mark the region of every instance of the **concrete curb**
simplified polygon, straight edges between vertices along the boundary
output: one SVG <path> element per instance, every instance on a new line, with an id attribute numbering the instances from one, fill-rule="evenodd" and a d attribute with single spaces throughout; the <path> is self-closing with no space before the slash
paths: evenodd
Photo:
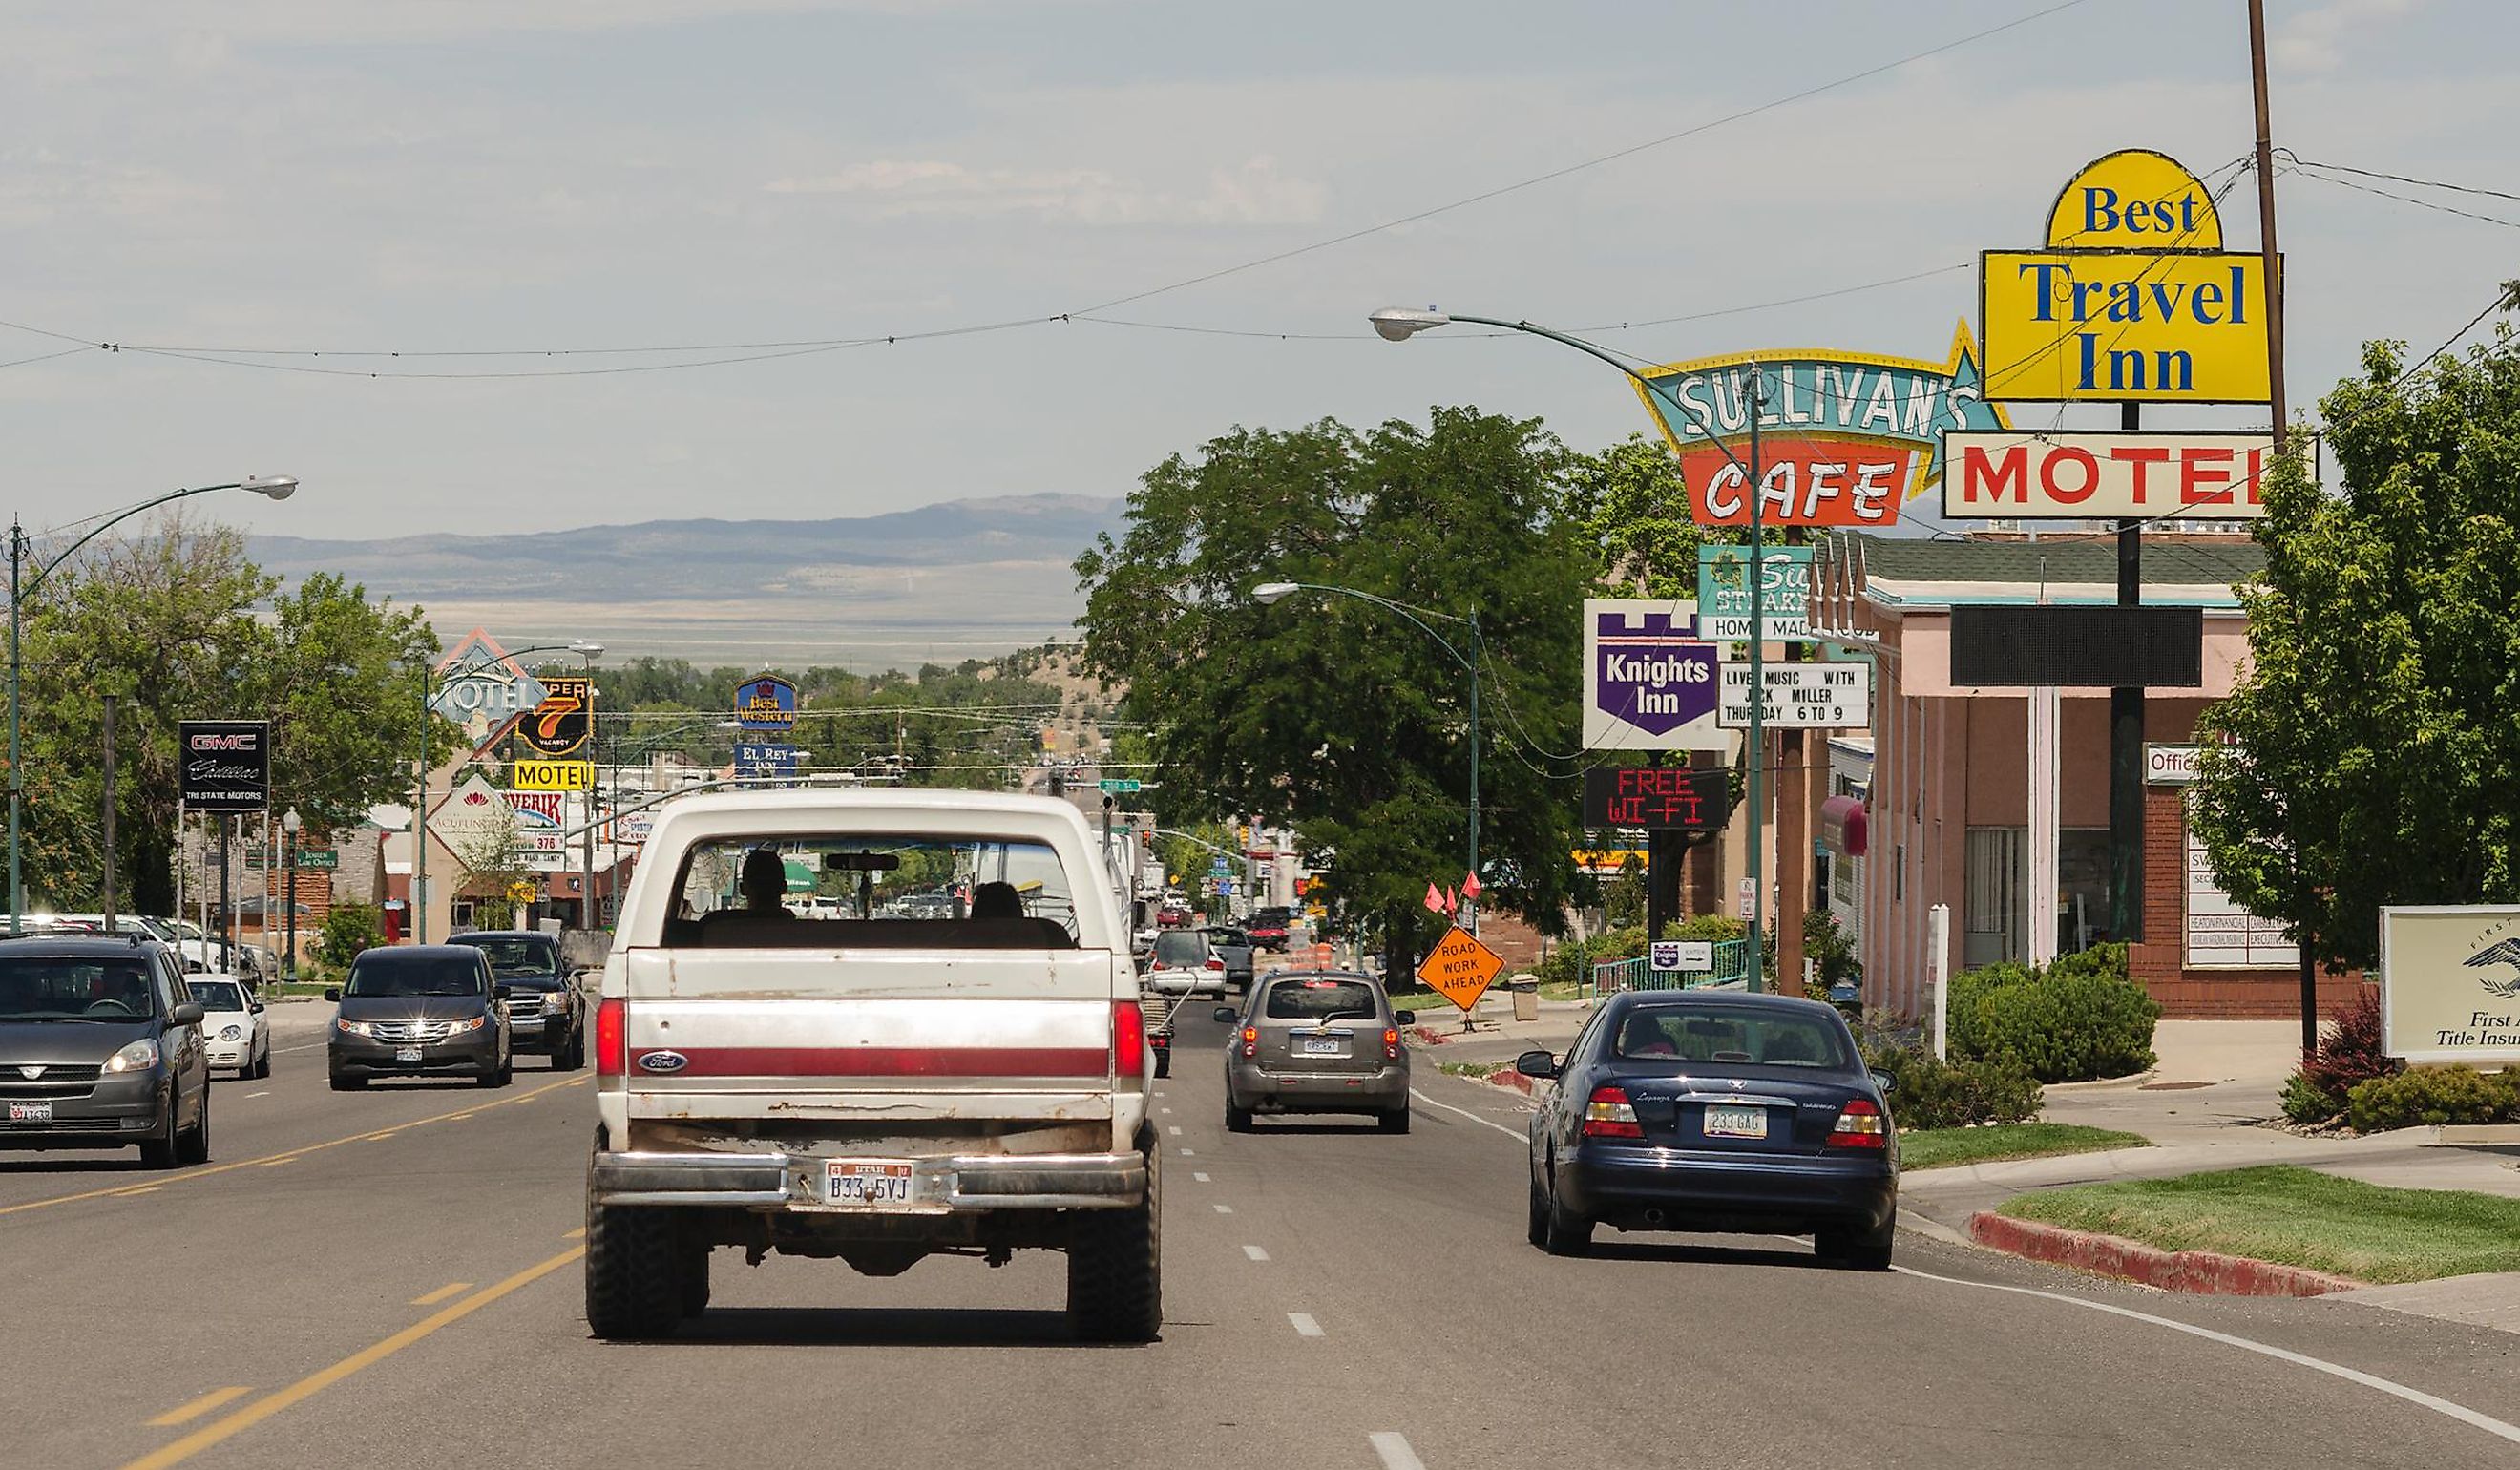
<path id="1" fill-rule="evenodd" d="M 1966 1233 L 1971 1242 L 2016 1256 L 2124 1279 L 2166 1291 L 2214 1295 L 2308 1297 L 2360 1288 L 2367 1283 L 2306 1269 L 2209 1252 L 2171 1252 L 2120 1237 L 2081 1231 L 1981 1212 L 1969 1217 Z"/>
<path id="2" fill-rule="evenodd" d="M 1517 1091 L 1526 1096 L 1532 1095 L 1535 1088 L 1535 1080 L 1509 1068 L 1489 1075 L 1486 1081 L 1492 1085 Z"/>
<path id="3" fill-rule="evenodd" d="M 2108 1078 L 2077 1083 L 2055 1083 L 2043 1085 L 2044 1091 L 2050 1093 L 2062 1093 L 2069 1096 L 2079 1093 L 2099 1092 L 2139 1088 L 2157 1079 L 2160 1068 L 2154 1067 L 2136 1074 L 2115 1078 Z"/>

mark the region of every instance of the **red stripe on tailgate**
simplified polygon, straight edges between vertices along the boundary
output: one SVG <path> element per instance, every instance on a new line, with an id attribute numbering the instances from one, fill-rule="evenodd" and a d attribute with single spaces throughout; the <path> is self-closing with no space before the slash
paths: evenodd
<path id="1" fill-rule="evenodd" d="M 640 1058 L 656 1051 L 679 1050 L 687 1065 L 663 1075 L 716 1077 L 1041 1077 L 1106 1078 L 1111 1065 L 1108 1050 L 1099 1047 L 724 1047 L 682 1048 L 644 1048 L 631 1058 L 634 1068 L 646 1073 Z"/>

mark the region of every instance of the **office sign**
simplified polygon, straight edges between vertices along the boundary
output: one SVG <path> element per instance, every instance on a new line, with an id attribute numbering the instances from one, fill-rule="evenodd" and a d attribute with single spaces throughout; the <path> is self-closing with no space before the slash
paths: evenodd
<path id="1" fill-rule="evenodd" d="M 1693 602 L 1633 600 L 1587 600 L 1584 605 L 1584 671 L 1583 744 L 1588 749 L 1696 749 L 1729 751 L 1732 739 L 1715 722 L 1717 646 L 1696 637 Z"/>
<path id="2" fill-rule="evenodd" d="M 241 813 L 265 811 L 269 803 L 270 766 L 270 728 L 266 721 L 179 721 L 179 801 L 184 810 L 199 813 Z"/>
<path id="3" fill-rule="evenodd" d="M 591 791 L 593 787 L 593 763 L 584 761 L 519 759 L 511 765 L 511 785 L 516 792 L 547 792 Z"/>
<path id="4" fill-rule="evenodd" d="M 301 848 L 294 855 L 294 864 L 298 869 L 313 871 L 336 870 L 338 866 L 338 849 L 321 848 Z"/>
<path id="5" fill-rule="evenodd" d="M 1696 523 L 1745 527 L 1750 519 L 1747 467 L 1754 382 L 1757 390 L 1762 518 L 1770 526 L 1887 527 L 1899 519 L 1904 504 L 1936 481 L 1939 437 L 1949 429 L 2004 429 L 2010 422 L 1981 391 L 1975 352 L 1963 323 L 1948 359 L 1940 362 L 1829 351 L 1809 350 L 1731 354 L 1646 369 L 1637 388 L 1679 457 Z"/>
<path id="6" fill-rule="evenodd" d="M 2147 742 L 2144 747 L 2144 780 L 2147 785 L 2182 785 L 2194 783 L 2201 776 L 2198 757 L 2201 746 L 2184 743 Z"/>
<path id="7" fill-rule="evenodd" d="M 1987 397 L 2004 401 L 2141 401 L 2205 404 L 2269 402 L 2271 395 L 2266 322 L 2268 285 L 2261 253 L 2226 251 L 2218 209 L 2206 186 L 2175 160 L 2149 150 L 2126 150 L 2094 160 L 2069 180 L 2050 211 L 2047 249 L 1983 251 L 1980 301 Z"/>
<path id="8" fill-rule="evenodd" d="M 2466 1062 L 2485 1068 L 2520 1064 L 2520 907 L 2495 906 L 2383 907 L 2380 930 L 2380 966 L 2385 1050 L 2411 1062 Z"/>
<path id="9" fill-rule="evenodd" d="M 505 651 L 485 631 L 475 628 L 436 666 L 436 688 L 428 701 L 428 708 L 464 730 L 477 751 L 509 726 L 542 704 L 548 694 L 545 686 Z"/>
<path id="10" fill-rule="evenodd" d="M 1762 670 L 1766 691 L 1762 724 L 1778 729 L 1839 729 L 1868 727 L 1870 719 L 1871 672 L 1869 663 L 1768 662 Z M 1721 723 L 1727 729 L 1746 729 L 1750 720 L 1750 665 L 1737 662 L 1723 665 Z"/>
<path id="11" fill-rule="evenodd" d="M 740 778 L 750 780 L 788 780 L 797 778 L 802 752 L 801 747 L 773 741 L 748 740 L 737 742 L 734 749 L 736 775 Z"/>
<path id="12" fill-rule="evenodd" d="M 796 688 L 790 681 L 773 674 L 762 674 L 738 687 L 734 702 L 734 715 L 743 730 L 757 732 L 776 732 L 789 730 L 796 722 L 799 705 Z"/>
<path id="13" fill-rule="evenodd" d="M 1709 642 L 1748 641 L 1751 637 L 1751 595 L 1748 578 L 1750 552 L 1746 544 L 1698 547 L 1698 597 L 1697 633 Z M 1765 544 L 1759 557 L 1764 573 L 1760 596 L 1763 642 L 1809 642 L 1808 612 L 1815 547 Z"/>
<path id="14" fill-rule="evenodd" d="M 2183 949 L 2184 965 L 2193 969 L 2262 969 L 2298 971 L 2299 948 L 2285 936 L 2283 923 L 2252 913 L 2223 888 L 2215 873 L 2209 853 L 2190 821 L 2184 826 L 2185 872 Z"/>
<path id="15" fill-rule="evenodd" d="M 1946 435 L 1943 508 L 1946 517 L 2034 519 L 2164 518 L 2174 530 L 2179 516 L 2198 520 L 2257 519 L 2266 514 L 2259 489 L 2274 456 L 2272 435 L 2262 430 L 2160 432 L 1958 432 Z"/>
<path id="16" fill-rule="evenodd" d="M 543 678 L 545 696 L 518 725 L 518 735 L 538 756 L 557 758 L 573 755 L 585 747 L 591 735 L 595 697 L 592 678 L 582 676 Z"/>
<path id="17" fill-rule="evenodd" d="M 1731 772 L 1725 769 L 1693 770 L 1683 768 L 1631 767 L 1587 770 L 1584 774 L 1583 824 L 1590 829 L 1675 829 L 1695 832 L 1712 831 L 1724 825 L 1731 812 Z M 1611 854 L 1614 869 L 1619 855 Z"/>

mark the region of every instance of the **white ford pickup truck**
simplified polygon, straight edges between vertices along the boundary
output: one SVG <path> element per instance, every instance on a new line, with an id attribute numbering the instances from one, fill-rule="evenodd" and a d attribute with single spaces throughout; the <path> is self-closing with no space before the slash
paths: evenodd
<path id="1" fill-rule="evenodd" d="M 1064 801 L 999 794 L 898 790 L 782 790 L 689 796 L 661 808 L 620 915 L 595 1019 L 600 1121 L 589 1175 L 584 1292 L 590 1327 L 601 1338 L 658 1337 L 705 1307 L 715 1249 L 841 1259 L 865 1274 L 895 1275 L 929 1254 L 976 1255 L 997 1266 L 1021 1247 L 1065 1251 L 1070 1323 L 1089 1341 L 1151 1341 L 1160 1325 L 1158 1149 L 1146 1105 L 1150 1061 L 1128 935 L 1081 815 Z"/>

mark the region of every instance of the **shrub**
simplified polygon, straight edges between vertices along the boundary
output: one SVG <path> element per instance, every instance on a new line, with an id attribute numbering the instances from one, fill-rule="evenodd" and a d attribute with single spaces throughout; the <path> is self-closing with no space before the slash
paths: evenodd
<path id="1" fill-rule="evenodd" d="M 1738 940 L 1747 936 L 1748 928 L 1744 921 L 1725 913 L 1701 913 L 1665 928 L 1664 939 L 1727 941 Z"/>
<path id="2" fill-rule="evenodd" d="M 2520 1079 L 2509 1073 L 2484 1074 L 2462 1064 L 2446 1067 L 2410 1070 L 2392 1076 L 2372 1078 L 2356 1085 L 2348 1093 L 2347 1110 L 2350 1123 L 2359 1132 L 2375 1132 L 2425 1125 L 2520 1123 Z"/>
<path id="3" fill-rule="evenodd" d="M 2332 1121 L 2346 1110 L 2346 1098 L 2343 1093 L 2327 1091 L 2310 1080 L 2303 1071 L 2297 1070 L 2287 1079 L 2279 1105 L 2285 1117 L 2298 1124 L 2316 1125 Z"/>
<path id="4" fill-rule="evenodd" d="M 336 906 L 329 912 L 314 947 L 314 958 L 330 971 L 345 971 L 361 951 L 382 945 L 383 939 L 378 911 L 373 906 L 353 904 Z"/>
<path id="5" fill-rule="evenodd" d="M 1868 1051 L 1868 1065 L 1896 1079 L 1890 1098 L 1895 1119 L 1902 1128 L 1940 1129 L 1986 1123 L 2010 1123 L 2034 1120 L 2044 1107 L 2044 1093 L 2038 1082 L 2019 1059 L 2008 1055 L 1986 1060 L 1939 1060 L 1929 1050 L 1891 1046 Z"/>
<path id="6" fill-rule="evenodd" d="M 1949 1023 L 1953 1052 L 1977 1059 L 2008 1055 L 2019 1059 L 2040 1082 L 2072 1082 L 2126 1075 L 2152 1065 L 2151 1041 L 2161 1006 L 2128 975 L 2126 946 L 2113 943 L 2060 958 L 2043 972 L 2012 962 L 1962 973 L 1954 983 Z"/>
<path id="7" fill-rule="evenodd" d="M 2378 988 L 2365 985 L 2355 1005 L 2339 1010 L 2320 1036 L 2315 1057 L 2304 1068 L 2305 1081 L 2322 1092 L 2343 1096 L 2363 1081 L 2404 1073 L 2407 1063 L 2386 1053 Z"/>

